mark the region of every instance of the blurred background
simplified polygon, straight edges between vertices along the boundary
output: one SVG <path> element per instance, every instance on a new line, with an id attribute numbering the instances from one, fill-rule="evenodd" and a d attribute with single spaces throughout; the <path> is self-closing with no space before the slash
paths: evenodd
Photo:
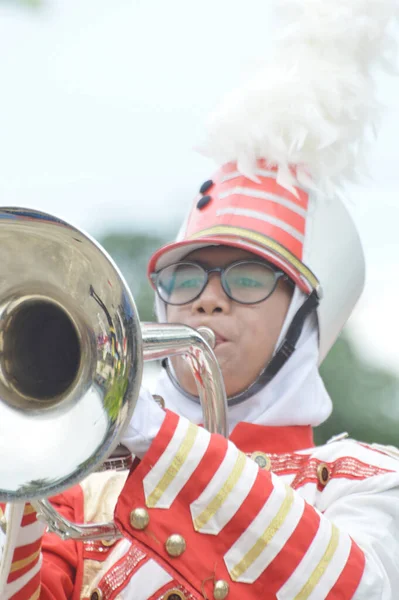
<path id="1" fill-rule="evenodd" d="M 198 3 L 177 0 L 0 0 L 0 196 L 2 205 L 30 207 L 49 212 L 89 232 L 111 253 L 131 286 L 142 320 L 154 320 L 152 292 L 145 278 L 146 263 L 153 250 L 175 235 L 179 224 L 200 184 L 211 175 L 214 165 L 194 151 L 201 139 L 205 117 L 225 92 L 235 86 L 246 69 L 267 52 L 274 24 L 270 4 L 262 0 L 202 0 Z M 399 273 L 399 171 L 397 164 L 399 129 L 399 78 L 380 74 L 377 79 L 380 99 L 385 108 L 378 139 L 370 148 L 369 179 L 346 190 L 348 205 L 358 225 L 364 245 L 368 269 L 366 290 L 346 329 L 321 368 L 323 376 L 334 402 L 334 414 L 315 432 L 318 443 L 344 430 L 357 439 L 399 445 L 399 321 L 398 317 Z M 152 386 L 154 371 L 151 367 L 145 374 L 145 385 Z"/>

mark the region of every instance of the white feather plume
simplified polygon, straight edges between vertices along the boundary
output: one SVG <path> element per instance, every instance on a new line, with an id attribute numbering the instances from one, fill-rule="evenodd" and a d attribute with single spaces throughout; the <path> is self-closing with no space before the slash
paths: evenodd
<path id="1" fill-rule="evenodd" d="M 221 164 L 236 160 L 241 172 L 252 178 L 256 159 L 261 158 L 278 167 L 280 182 L 290 188 L 295 181 L 293 166 L 298 181 L 331 195 L 349 179 L 355 179 L 362 162 L 368 134 L 378 125 L 379 109 L 373 77 L 374 67 L 379 64 L 386 67 L 395 63 L 396 55 L 395 37 L 391 30 L 398 15 L 398 0 L 276 0 L 286 23 L 277 41 L 275 53 L 243 86 L 229 94 L 208 121 L 207 140 L 200 150 Z"/>

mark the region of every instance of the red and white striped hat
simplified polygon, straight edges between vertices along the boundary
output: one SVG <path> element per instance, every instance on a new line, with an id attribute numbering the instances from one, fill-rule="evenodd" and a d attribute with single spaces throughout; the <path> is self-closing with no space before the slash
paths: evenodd
<path id="1" fill-rule="evenodd" d="M 242 248 L 267 259 L 283 270 L 307 293 L 318 287 L 317 279 L 302 261 L 304 245 L 306 221 L 309 203 L 309 193 L 297 186 L 295 194 L 278 184 L 276 169 L 268 166 L 265 160 L 258 160 L 254 174 L 257 180 L 249 179 L 237 170 L 237 166 L 233 163 L 226 164 L 210 179 L 201 186 L 199 194 L 194 198 L 193 205 L 187 220 L 184 224 L 176 241 L 160 249 L 152 256 L 149 266 L 149 272 L 155 271 L 182 258 L 195 249 L 208 245 L 220 244 Z"/>
<path id="2" fill-rule="evenodd" d="M 377 104 L 370 70 L 375 63 L 386 58 L 385 48 L 391 48 L 387 33 L 394 8 L 394 0 L 370 0 L 359 3 L 337 0 L 329 4 L 322 0 L 280 0 L 279 4 L 290 21 L 290 27 L 281 34 L 276 55 L 242 87 L 230 94 L 211 118 L 203 151 L 222 165 L 212 178 L 201 186 L 176 241 L 161 248 L 149 259 L 149 274 L 178 261 L 194 250 L 211 245 L 224 245 L 242 248 L 266 259 L 287 273 L 306 294 L 315 290 L 321 300 L 318 309 L 320 346 L 320 361 L 324 358 L 351 313 L 364 285 L 364 257 L 358 233 L 339 192 L 343 185 L 356 175 L 367 132 L 374 124 Z"/>
<path id="3" fill-rule="evenodd" d="M 353 222 L 342 202 L 335 198 L 332 202 L 321 203 L 311 191 L 296 187 L 297 195 L 278 184 L 276 168 L 269 168 L 264 160 L 259 160 L 255 171 L 257 182 L 242 175 L 233 163 L 226 164 L 208 181 L 201 188 L 201 192 L 195 197 L 190 213 L 176 241 L 161 248 L 151 257 L 148 268 L 149 274 L 181 260 L 194 250 L 211 245 L 225 245 L 244 249 L 264 258 L 282 270 L 307 294 L 315 290 L 321 299 L 319 309 L 320 343 L 320 360 L 325 356 L 350 314 L 362 290 L 364 282 L 364 261 L 361 243 Z"/>

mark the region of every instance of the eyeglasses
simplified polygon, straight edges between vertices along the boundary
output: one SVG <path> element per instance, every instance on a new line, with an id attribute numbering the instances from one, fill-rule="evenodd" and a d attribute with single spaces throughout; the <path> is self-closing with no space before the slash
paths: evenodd
<path id="1" fill-rule="evenodd" d="M 257 261 L 237 261 L 225 267 L 206 268 L 197 263 L 191 262 L 181 262 L 170 265 L 150 275 L 159 297 L 169 305 L 183 305 L 192 302 L 202 294 L 208 282 L 210 273 L 219 273 L 222 287 L 227 296 L 234 301 L 244 304 L 255 304 L 266 300 L 275 290 L 280 279 L 290 280 L 285 273 L 274 269 L 266 263 Z"/>

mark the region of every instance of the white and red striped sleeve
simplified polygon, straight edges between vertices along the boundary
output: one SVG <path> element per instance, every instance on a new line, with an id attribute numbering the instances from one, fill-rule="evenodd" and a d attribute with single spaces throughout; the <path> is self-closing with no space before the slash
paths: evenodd
<path id="1" fill-rule="evenodd" d="M 63 541 L 54 534 L 46 533 L 46 525 L 37 520 L 37 514 L 30 503 L 22 504 L 14 504 L 0 505 L 0 517 L 6 525 L 0 533 L 0 600 L 66 600 L 72 597 L 73 592 L 81 585 L 82 548 L 72 540 Z M 52 499 L 55 508 L 70 520 L 82 522 L 83 500 L 80 486 L 76 486 L 70 490 Z"/>
<path id="2" fill-rule="evenodd" d="M 230 442 L 217 435 L 213 435 L 168 411 L 160 431 L 140 465 L 130 474 L 116 508 L 116 521 L 126 536 L 139 541 L 154 556 L 167 563 L 205 597 L 212 598 L 214 582 L 219 579 L 227 582 L 230 589 L 229 597 L 244 600 L 261 599 L 296 600 L 393 600 L 399 585 L 399 477 L 397 472 L 388 474 L 386 489 L 378 493 L 355 491 L 342 498 L 338 496 L 323 515 L 277 476 L 260 468 Z M 149 524 L 143 531 L 134 529 L 130 522 L 131 511 L 145 506 L 149 514 Z M 178 557 L 169 556 L 166 542 L 171 534 L 178 534 L 186 540 L 186 550 Z M 369 519 L 390 526 L 377 541 L 368 526 Z"/>
<path id="3" fill-rule="evenodd" d="M 45 526 L 37 520 L 36 513 L 30 503 L 25 504 L 14 504 L 2 505 L 1 509 L 3 522 L 5 526 L 1 538 L 0 597 L 4 600 L 19 600 L 32 599 L 36 600 L 40 598 L 40 571 L 42 564 L 41 548 L 42 544 L 42 537 L 45 531 Z"/>

